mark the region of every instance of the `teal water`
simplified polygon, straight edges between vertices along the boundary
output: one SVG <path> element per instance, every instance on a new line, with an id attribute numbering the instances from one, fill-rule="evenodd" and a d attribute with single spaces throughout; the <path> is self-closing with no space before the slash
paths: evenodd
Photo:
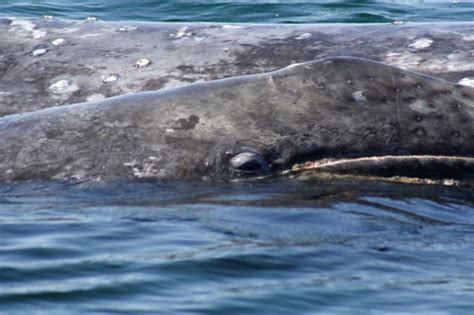
<path id="1" fill-rule="evenodd" d="M 209 0 L 193 1 L 111 0 L 85 0 L 81 1 L 59 0 L 0 0 L 0 15 L 11 16 L 37 17 L 47 15 L 70 19 L 83 19 L 89 16 L 96 16 L 105 21 L 126 20 L 175 22 L 201 22 L 278 23 L 363 23 L 390 22 L 395 20 L 416 22 L 437 21 L 474 21 L 474 1 L 406 0 L 359 1 L 352 0 L 344 1 L 280 1 L 276 0 L 258 1 L 245 0 L 235 1 L 224 0 L 216 1 Z"/>

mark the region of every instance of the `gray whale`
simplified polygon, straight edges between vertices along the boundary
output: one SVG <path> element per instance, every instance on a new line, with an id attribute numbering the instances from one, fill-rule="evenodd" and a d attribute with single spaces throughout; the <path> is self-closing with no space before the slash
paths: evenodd
<path id="1" fill-rule="evenodd" d="M 307 168 L 325 172 L 392 176 L 396 175 L 444 178 L 472 178 L 474 174 L 474 90 L 468 87 L 369 60 L 349 57 L 336 57 L 292 65 L 277 71 L 198 83 L 169 90 L 139 93 L 72 105 L 55 107 L 28 113 L 0 117 L 0 181 L 40 179 L 107 179 L 140 178 L 173 179 L 228 178 L 274 173 Z"/>
<path id="2" fill-rule="evenodd" d="M 367 59 L 452 81 L 474 85 L 474 66 L 472 60 L 474 49 L 474 23 L 408 23 L 401 25 L 379 24 L 344 25 L 336 24 L 261 25 L 240 24 L 101 22 L 25 19 L 0 19 L 0 116 L 62 105 L 73 104 L 131 93 L 171 88 L 199 81 L 274 71 L 290 64 L 340 56 L 351 56 Z M 141 59 L 148 59 L 152 62 L 144 67 L 137 67 L 136 62 Z"/>

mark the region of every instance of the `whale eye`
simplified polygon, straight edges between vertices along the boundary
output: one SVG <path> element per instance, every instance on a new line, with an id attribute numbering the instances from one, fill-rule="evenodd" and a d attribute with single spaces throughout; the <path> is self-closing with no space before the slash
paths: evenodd
<path id="1" fill-rule="evenodd" d="M 268 166 L 267 162 L 260 154 L 252 152 L 243 152 L 235 155 L 229 160 L 229 164 L 235 169 L 242 172 L 248 173 L 252 173 L 259 172 L 265 170 Z"/>

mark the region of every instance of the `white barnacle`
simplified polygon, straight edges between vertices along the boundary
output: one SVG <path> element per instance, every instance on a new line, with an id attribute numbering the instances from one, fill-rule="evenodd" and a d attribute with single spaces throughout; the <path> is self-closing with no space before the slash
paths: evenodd
<path id="1" fill-rule="evenodd" d="M 88 101 L 96 101 L 100 100 L 105 99 L 105 95 L 104 95 L 100 93 L 97 93 L 89 95 L 86 99 Z"/>
<path id="2" fill-rule="evenodd" d="M 134 64 L 135 67 L 137 68 L 141 68 L 146 67 L 150 65 L 152 63 L 150 59 L 145 58 L 141 58 L 137 60 Z"/>
<path id="3" fill-rule="evenodd" d="M 134 159 L 133 161 L 124 163 L 123 165 L 126 167 L 134 167 L 137 163 Z"/>
<path id="4" fill-rule="evenodd" d="M 60 38 L 53 40 L 51 43 L 52 45 L 57 46 L 61 45 L 65 43 L 65 39 L 61 38 Z"/>
<path id="5" fill-rule="evenodd" d="M 295 37 L 295 39 L 300 40 L 307 39 L 311 37 L 312 35 L 311 33 L 307 32 L 305 33 L 303 33 Z"/>
<path id="6" fill-rule="evenodd" d="M 10 26 L 15 27 L 27 33 L 31 33 L 34 39 L 39 39 L 44 37 L 48 33 L 45 31 L 36 29 L 37 25 L 29 21 L 25 20 L 13 20 L 10 24 Z"/>
<path id="7" fill-rule="evenodd" d="M 183 26 L 185 27 L 180 28 L 175 35 L 175 38 L 179 38 L 178 39 L 182 37 L 188 37 L 192 35 L 192 33 L 187 31 L 188 27 L 187 26 Z"/>
<path id="8" fill-rule="evenodd" d="M 426 100 L 420 99 L 416 99 L 415 101 L 409 104 L 410 109 L 411 109 L 414 111 L 424 114 L 428 114 L 436 111 L 436 109 L 433 105 L 429 104 Z"/>
<path id="9" fill-rule="evenodd" d="M 410 47 L 417 49 L 423 49 L 431 46 L 433 42 L 433 40 L 429 38 L 421 38 L 408 45 Z"/>
<path id="10" fill-rule="evenodd" d="M 79 90 L 79 87 L 74 83 L 72 81 L 63 79 L 58 81 L 54 83 L 49 86 L 48 90 L 55 94 L 71 94 Z"/>
<path id="11" fill-rule="evenodd" d="M 474 77 L 467 77 L 462 79 L 457 83 L 465 86 L 473 87 L 474 89 Z"/>
<path id="12" fill-rule="evenodd" d="M 34 57 L 38 57 L 43 55 L 47 53 L 48 51 L 48 50 L 44 48 L 39 48 L 41 49 L 36 49 L 29 54 Z"/>
<path id="13" fill-rule="evenodd" d="M 10 24 L 10 26 L 12 26 L 17 27 L 25 31 L 31 32 L 32 31 L 36 28 L 36 25 L 30 21 L 26 20 L 22 20 L 21 19 L 17 20 L 13 20 Z"/>
<path id="14" fill-rule="evenodd" d="M 103 75 L 101 78 L 101 82 L 104 84 L 106 84 L 114 82 L 118 80 L 119 79 L 119 75 L 115 74 L 110 74 L 112 75 Z"/>
<path id="15" fill-rule="evenodd" d="M 464 35 L 462 38 L 462 40 L 467 41 L 474 41 L 474 35 Z"/>
<path id="16" fill-rule="evenodd" d="M 358 105 L 363 105 L 367 103 L 367 99 L 365 95 L 364 96 L 364 91 L 355 91 L 352 95 L 353 99 L 355 100 Z"/>

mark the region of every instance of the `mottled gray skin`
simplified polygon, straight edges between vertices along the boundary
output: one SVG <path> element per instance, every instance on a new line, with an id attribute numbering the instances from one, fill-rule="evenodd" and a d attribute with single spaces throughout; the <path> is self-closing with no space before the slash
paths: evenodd
<path id="1" fill-rule="evenodd" d="M 294 65 L 275 72 L 233 78 L 194 84 L 166 91 L 148 92 L 110 98 L 105 100 L 51 108 L 29 113 L 6 116 L 0 119 L 0 180 L 55 179 L 77 178 L 82 179 L 153 178 L 161 179 L 188 178 L 230 178 L 284 171 L 291 168 L 295 163 L 328 158 L 334 159 L 394 155 L 427 155 L 444 158 L 434 162 L 432 157 L 414 157 L 421 169 L 409 169 L 412 163 L 357 163 L 347 169 L 347 163 L 329 170 L 338 171 L 389 175 L 402 174 L 408 165 L 409 173 L 423 169 L 435 177 L 457 177 L 472 178 L 474 174 L 474 89 L 368 60 L 345 57 L 339 57 Z M 391 174 L 386 173 L 392 164 L 396 166 Z"/>
<path id="2" fill-rule="evenodd" d="M 104 97 L 123 95 L 127 93 L 171 88 L 194 82 L 277 70 L 290 64 L 343 55 L 369 59 L 456 82 L 464 78 L 474 77 L 474 23 L 439 23 L 394 25 L 386 24 L 340 25 L 250 25 L 202 24 L 107 22 L 20 20 L 0 19 L 0 116 L 16 113 L 26 112 L 59 105 L 74 104 Z M 68 80 L 74 88 L 57 91 L 49 88 L 60 80 Z M 143 68 L 135 68 L 134 63 L 140 58 L 148 58 L 153 63 Z M 37 56 L 32 55 L 35 49 L 47 48 L 47 53 Z M 104 78 L 116 75 L 118 80 L 103 83 Z M 59 38 L 65 40 L 60 45 L 54 45 Z"/>

